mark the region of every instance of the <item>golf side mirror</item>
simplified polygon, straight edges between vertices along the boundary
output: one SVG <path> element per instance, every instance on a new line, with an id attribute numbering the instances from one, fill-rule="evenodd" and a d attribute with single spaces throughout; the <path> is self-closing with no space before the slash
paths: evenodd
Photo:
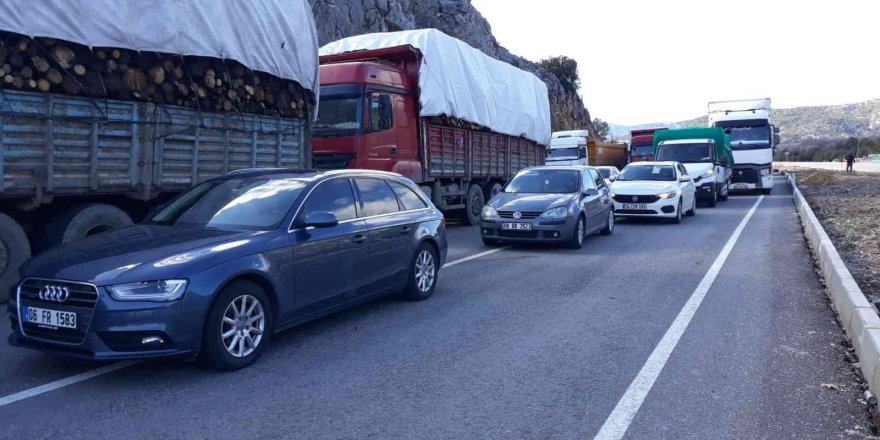
<path id="1" fill-rule="evenodd" d="M 589 188 L 585 190 L 584 189 L 583 194 L 585 196 L 597 196 L 599 193 L 597 189 L 593 188 Z"/>

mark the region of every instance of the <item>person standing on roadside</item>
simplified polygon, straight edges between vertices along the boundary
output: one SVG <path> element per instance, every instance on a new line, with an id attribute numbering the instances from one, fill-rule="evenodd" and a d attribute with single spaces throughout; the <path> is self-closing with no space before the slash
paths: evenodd
<path id="1" fill-rule="evenodd" d="M 855 156 L 851 153 L 846 156 L 846 162 L 847 166 L 846 167 L 846 171 L 849 173 L 853 172 L 853 167 L 855 160 Z"/>

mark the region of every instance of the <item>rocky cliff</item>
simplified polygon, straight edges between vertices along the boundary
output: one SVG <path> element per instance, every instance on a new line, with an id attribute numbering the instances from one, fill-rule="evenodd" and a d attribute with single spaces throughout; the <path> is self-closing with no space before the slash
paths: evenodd
<path id="1" fill-rule="evenodd" d="M 471 4 L 470 0 L 309 0 L 312 5 L 321 44 L 349 36 L 368 33 L 424 28 L 436 28 L 481 50 L 488 55 L 534 73 L 547 84 L 551 106 L 553 130 L 581 129 L 585 127 L 594 132 L 589 113 L 578 95 L 566 92 L 557 78 L 531 61 L 515 55 L 500 45 L 493 35 L 489 23 Z"/>

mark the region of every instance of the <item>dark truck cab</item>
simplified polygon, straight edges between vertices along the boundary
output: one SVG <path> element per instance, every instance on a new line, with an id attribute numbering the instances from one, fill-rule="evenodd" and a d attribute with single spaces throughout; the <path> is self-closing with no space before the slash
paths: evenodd
<path id="1" fill-rule="evenodd" d="M 418 183 L 420 187 L 443 212 L 458 211 L 466 223 L 478 224 L 481 209 L 487 200 L 499 192 L 507 179 L 521 169 L 545 163 L 545 146 L 524 138 L 497 133 L 464 124 L 452 125 L 439 123 L 443 118 L 427 118 L 419 115 L 419 70 L 422 59 L 422 53 L 411 45 L 365 50 L 320 57 L 321 94 L 317 121 L 312 128 L 313 163 L 317 169 L 361 168 L 399 173 Z"/>

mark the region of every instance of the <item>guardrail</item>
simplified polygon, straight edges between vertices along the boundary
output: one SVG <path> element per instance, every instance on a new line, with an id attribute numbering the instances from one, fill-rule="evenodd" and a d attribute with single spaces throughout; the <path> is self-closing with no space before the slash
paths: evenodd
<path id="1" fill-rule="evenodd" d="M 797 186 L 796 176 L 786 173 L 787 179 L 792 189 L 794 202 L 798 212 L 809 244 L 817 260 L 826 283 L 831 301 L 840 318 L 842 325 L 851 339 L 860 363 L 861 370 L 870 390 L 875 394 L 880 394 L 880 316 L 861 290 L 827 234 Z"/>

